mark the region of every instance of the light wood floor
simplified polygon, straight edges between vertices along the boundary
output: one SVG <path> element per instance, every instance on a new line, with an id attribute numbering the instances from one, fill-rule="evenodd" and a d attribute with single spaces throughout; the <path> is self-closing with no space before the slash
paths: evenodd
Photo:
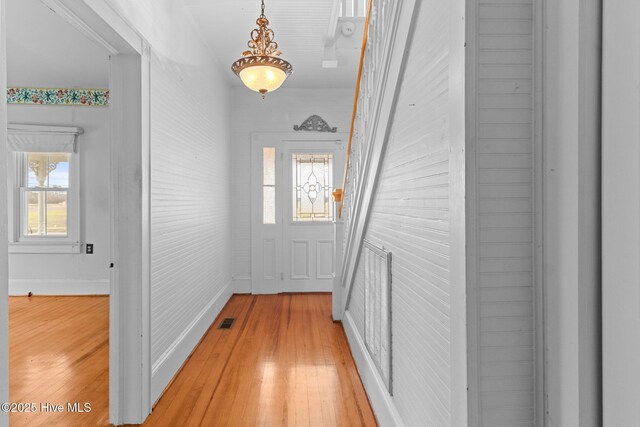
<path id="1" fill-rule="evenodd" d="M 375 426 L 376 422 L 352 358 L 342 326 L 331 320 L 331 295 L 325 294 L 260 296 L 238 295 L 232 297 L 219 318 L 159 402 L 145 425 L 158 426 Z M 236 317 L 237 321 L 231 330 L 218 330 L 217 326 L 221 317 Z"/>
<path id="2" fill-rule="evenodd" d="M 342 326 L 331 321 L 331 298 L 329 294 L 264 296 L 237 295 L 233 297 L 158 403 L 144 426 L 375 426 L 376 422 L 353 361 Z M 11 426 L 81 426 L 108 425 L 108 297 L 36 297 L 32 298 L 10 298 L 10 394 L 13 402 L 91 402 L 93 411 L 88 414 L 11 414 Z M 224 316 L 237 318 L 232 330 L 221 330 L 216 327 Z"/>
<path id="3" fill-rule="evenodd" d="M 37 413 L 11 413 L 10 418 L 11 426 L 79 426 L 108 425 L 108 376 L 109 300 L 107 296 L 91 297 L 9 297 L 10 402 L 31 403 L 49 403 L 65 405 L 69 402 L 90 403 L 93 410 L 89 413 L 78 414 L 42 413 L 39 408 Z"/>

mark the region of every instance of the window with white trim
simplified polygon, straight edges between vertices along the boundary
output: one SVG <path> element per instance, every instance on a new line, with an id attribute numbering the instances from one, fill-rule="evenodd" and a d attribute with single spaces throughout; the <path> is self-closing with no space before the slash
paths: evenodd
<path id="1" fill-rule="evenodd" d="M 17 130 L 10 125 L 8 138 L 13 160 L 9 166 L 9 199 L 8 203 L 10 216 L 9 251 L 15 253 L 80 253 L 79 176 L 79 161 L 75 148 L 75 136 L 82 131 L 77 128 L 63 128 L 59 127 L 14 125 L 21 127 Z"/>

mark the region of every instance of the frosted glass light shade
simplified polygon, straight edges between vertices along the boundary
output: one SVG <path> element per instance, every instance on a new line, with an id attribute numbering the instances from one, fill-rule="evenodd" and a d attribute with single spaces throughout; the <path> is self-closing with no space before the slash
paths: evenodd
<path id="1" fill-rule="evenodd" d="M 261 65 L 255 65 L 243 69 L 239 72 L 239 76 L 243 83 L 250 89 L 264 95 L 277 89 L 281 86 L 287 77 L 287 74 L 282 70 L 276 67 Z"/>
<path id="2" fill-rule="evenodd" d="M 262 97 L 267 93 L 278 89 L 292 72 L 292 67 L 290 63 L 280 58 L 272 56 L 246 56 L 233 63 L 232 70 L 249 89 L 261 93 Z"/>

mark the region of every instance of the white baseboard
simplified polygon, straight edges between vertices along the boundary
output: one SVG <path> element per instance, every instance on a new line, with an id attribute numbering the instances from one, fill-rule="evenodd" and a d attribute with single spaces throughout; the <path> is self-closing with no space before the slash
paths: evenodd
<path id="1" fill-rule="evenodd" d="M 238 277 L 233 277 L 233 285 L 234 293 L 245 294 L 250 294 L 252 291 L 252 284 L 250 276 L 242 276 Z"/>
<path id="2" fill-rule="evenodd" d="M 164 392 L 165 389 L 172 379 L 177 373 L 196 346 L 212 324 L 233 293 L 232 286 L 232 282 L 228 282 L 194 319 L 191 323 L 153 365 L 152 369 L 151 388 L 151 401 L 155 404 Z"/>
<path id="3" fill-rule="evenodd" d="M 252 294 L 253 292 L 251 277 L 243 276 L 233 278 L 233 293 L 242 294 Z M 334 287 L 333 281 L 326 280 L 316 288 L 310 289 L 300 288 L 294 287 L 280 290 L 283 292 L 310 293 L 321 292 L 332 292 Z M 264 294 L 270 294 L 270 292 L 264 292 Z M 262 294 L 259 292 L 255 294 Z"/>
<path id="4" fill-rule="evenodd" d="M 366 348 L 363 340 L 358 332 L 352 317 L 348 310 L 343 315 L 343 326 L 359 373 L 378 423 L 382 427 L 404 427 L 404 424 L 383 381 L 377 372 L 375 365 Z"/>
<path id="5" fill-rule="evenodd" d="M 9 279 L 9 296 L 15 296 L 28 295 L 30 291 L 35 295 L 110 295 L 110 279 Z"/>

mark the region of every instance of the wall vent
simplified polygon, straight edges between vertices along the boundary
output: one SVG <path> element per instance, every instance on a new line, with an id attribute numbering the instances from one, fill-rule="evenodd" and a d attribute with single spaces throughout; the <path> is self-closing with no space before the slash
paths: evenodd
<path id="1" fill-rule="evenodd" d="M 364 239 L 363 255 L 364 265 L 364 339 L 367 349 L 375 364 L 382 379 L 387 387 L 388 391 L 392 396 L 392 360 L 391 307 L 392 255 L 382 247 L 377 246 Z"/>
<path id="2" fill-rule="evenodd" d="M 234 323 L 236 319 L 234 318 L 224 318 L 220 324 L 218 328 L 219 329 L 231 329 L 231 328 Z"/>

